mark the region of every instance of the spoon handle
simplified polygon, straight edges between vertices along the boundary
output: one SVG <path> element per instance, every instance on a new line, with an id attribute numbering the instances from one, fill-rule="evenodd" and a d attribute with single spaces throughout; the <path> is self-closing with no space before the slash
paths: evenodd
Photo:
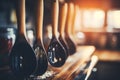
<path id="1" fill-rule="evenodd" d="M 18 31 L 20 32 L 17 32 L 21 35 L 26 36 L 26 32 L 25 23 L 25 0 L 16 0 L 16 11 L 17 19 Z"/>
<path id="2" fill-rule="evenodd" d="M 37 3 L 36 16 L 36 20 L 35 18 L 36 22 L 36 39 L 41 41 L 42 43 L 42 34 L 43 26 L 42 28 L 43 24 L 43 17 L 44 9 L 43 5 L 44 7 L 43 0 L 37 0 L 36 4 Z"/>
<path id="3" fill-rule="evenodd" d="M 74 35 L 75 31 L 74 33 L 75 30 L 76 18 L 77 11 L 79 11 L 79 6 L 78 5 L 74 5 L 74 11 L 72 23 L 71 34 Z"/>
<path id="4" fill-rule="evenodd" d="M 70 2 L 69 4 L 68 2 L 68 11 L 66 24 L 65 31 L 66 35 L 69 35 L 70 36 L 71 31 L 72 23 L 74 12 L 74 4 Z"/>
<path id="5" fill-rule="evenodd" d="M 69 4 L 65 3 L 61 5 L 63 6 L 60 7 L 60 15 L 59 19 L 60 25 L 59 23 L 60 27 L 60 34 L 62 35 L 64 33 L 65 27 L 66 18 L 67 14 L 68 5 Z"/>
<path id="6" fill-rule="evenodd" d="M 52 35 L 56 37 L 57 37 L 57 33 L 58 25 L 58 20 L 59 8 L 59 4 L 58 0 L 54 0 L 53 5 L 53 9 L 52 13 L 53 11 L 52 16 L 52 29 L 53 27 L 52 31 Z"/>

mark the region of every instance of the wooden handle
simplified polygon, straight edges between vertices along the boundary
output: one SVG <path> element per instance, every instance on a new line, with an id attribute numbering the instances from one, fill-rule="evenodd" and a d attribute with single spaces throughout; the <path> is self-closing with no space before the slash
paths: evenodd
<path id="1" fill-rule="evenodd" d="M 37 0 L 37 4 L 36 7 L 37 5 L 36 12 L 36 38 L 37 40 L 41 40 L 42 42 L 42 38 L 43 36 L 42 37 L 43 32 L 42 34 L 43 26 L 43 17 L 44 9 L 44 5 L 43 0 Z"/>
<path id="2" fill-rule="evenodd" d="M 65 31 L 67 35 L 70 35 L 71 33 L 72 21 L 74 13 L 74 4 L 72 3 L 68 3 L 68 11 L 66 24 Z"/>
<path id="3" fill-rule="evenodd" d="M 26 32 L 25 21 L 25 0 L 15 0 L 17 1 L 16 3 L 16 7 L 17 21 L 19 34 L 26 36 Z"/>
<path id="4" fill-rule="evenodd" d="M 60 34 L 62 35 L 64 33 L 66 20 L 67 16 L 67 11 L 68 7 L 67 3 L 65 3 L 61 6 L 60 11 L 60 20 L 59 18 L 60 22 L 59 20 L 60 24 L 59 23 L 60 26 Z"/>
<path id="5" fill-rule="evenodd" d="M 75 31 L 74 33 L 75 29 L 75 22 L 77 11 L 79 10 L 79 6 L 77 5 L 75 5 L 74 8 L 74 12 L 72 22 L 71 34 L 74 35 Z"/>
<path id="6" fill-rule="evenodd" d="M 58 0 L 54 0 L 53 4 L 53 8 L 52 19 L 52 26 L 53 30 L 52 28 L 52 34 L 53 36 L 57 36 L 58 23 L 58 19 L 59 9 L 59 4 Z"/>

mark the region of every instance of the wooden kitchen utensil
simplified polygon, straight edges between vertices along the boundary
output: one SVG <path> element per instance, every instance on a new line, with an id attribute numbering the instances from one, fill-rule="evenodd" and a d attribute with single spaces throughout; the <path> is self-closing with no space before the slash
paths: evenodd
<path id="1" fill-rule="evenodd" d="M 44 47 L 43 42 L 43 31 L 42 33 L 43 29 L 43 18 L 44 8 L 44 4 L 43 0 L 36 0 L 36 15 L 35 13 L 36 17 L 35 21 L 36 20 L 35 22 L 37 23 L 35 23 L 36 27 L 36 40 L 34 46 L 34 48 L 37 60 L 37 67 L 35 71 L 34 75 L 38 75 L 36 76 L 44 74 L 46 72 L 48 65 L 47 54 Z"/>
<path id="2" fill-rule="evenodd" d="M 48 55 L 48 60 L 51 65 L 55 67 L 62 67 L 60 66 L 64 65 L 64 64 L 66 60 L 66 56 L 67 58 L 66 52 L 64 48 L 60 42 L 58 38 L 57 32 L 58 26 L 58 18 L 59 8 L 59 4 L 58 0 L 54 0 L 53 4 L 53 8 L 52 21 L 52 38 L 48 48 L 48 53 L 47 51 Z"/>
<path id="3" fill-rule="evenodd" d="M 33 73 L 36 68 L 37 63 L 36 62 L 36 56 L 33 49 L 32 49 L 27 40 L 26 35 L 25 20 L 25 0 L 16 0 L 16 8 L 17 18 L 18 30 L 18 34 L 14 45 L 12 49 L 9 58 L 10 56 L 10 67 L 15 76 L 20 77 L 18 78 L 23 78 L 27 77 Z"/>

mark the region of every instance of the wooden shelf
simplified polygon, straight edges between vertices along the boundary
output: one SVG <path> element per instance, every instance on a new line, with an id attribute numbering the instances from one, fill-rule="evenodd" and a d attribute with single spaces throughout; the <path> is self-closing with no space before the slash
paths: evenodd
<path id="1" fill-rule="evenodd" d="M 88 61 L 90 61 L 91 57 L 92 56 L 94 51 L 95 51 L 95 47 L 93 46 L 78 46 L 77 48 L 77 52 L 73 55 L 69 56 L 66 62 L 62 67 L 58 68 L 53 67 L 49 65 L 49 68 L 53 70 L 55 73 L 56 71 L 56 74 L 54 78 L 51 80 L 74 80 L 72 79 L 76 76 L 74 75 L 78 75 L 76 74 L 81 71 L 82 67 L 87 64 Z M 96 59 L 95 61 L 97 61 Z"/>
<path id="2" fill-rule="evenodd" d="M 120 63 L 120 51 L 112 50 L 96 50 L 94 54 L 97 56 L 98 56 L 99 60 L 102 61 L 119 61 Z"/>

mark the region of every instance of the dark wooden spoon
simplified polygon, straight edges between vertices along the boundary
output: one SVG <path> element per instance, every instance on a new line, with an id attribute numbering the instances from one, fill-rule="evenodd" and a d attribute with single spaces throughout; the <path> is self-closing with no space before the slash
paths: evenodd
<path id="1" fill-rule="evenodd" d="M 37 62 L 38 62 L 37 68 L 34 74 L 34 75 L 38 76 L 36 75 L 41 75 L 45 73 L 47 69 L 48 65 L 48 62 L 46 53 L 43 43 L 43 32 L 42 34 L 43 26 L 42 28 L 43 24 L 43 10 L 44 12 L 43 8 L 44 10 L 44 5 L 43 0 L 36 0 L 36 7 L 37 5 L 36 10 L 36 15 L 35 13 L 36 17 L 35 21 L 36 20 L 35 22 L 37 23 L 35 23 L 36 27 L 36 40 L 34 46 L 35 53 L 37 58 Z"/>
<path id="2" fill-rule="evenodd" d="M 71 55 L 75 53 L 76 51 L 76 46 L 72 39 L 71 31 L 72 25 L 72 21 L 74 13 L 74 7 L 73 3 L 69 2 L 71 3 L 68 3 L 68 11 L 66 24 L 65 31 L 65 39 L 69 48 L 69 54 Z"/>
<path id="3" fill-rule="evenodd" d="M 68 6 L 67 3 L 62 3 L 64 4 L 61 4 L 59 18 L 59 33 L 60 31 L 59 39 L 61 43 L 65 49 L 66 50 L 67 58 L 69 56 L 68 47 L 68 46 L 65 40 L 64 35 L 65 25 L 67 13 Z"/>
<path id="4" fill-rule="evenodd" d="M 37 63 L 36 60 L 36 56 L 33 49 L 31 47 L 27 41 L 26 36 L 25 20 L 25 0 L 16 0 L 16 9 L 17 17 L 18 29 L 19 33 L 18 31 L 18 35 L 17 37 L 14 45 L 12 49 L 9 58 L 10 56 L 10 67 L 12 71 L 15 75 L 16 76 L 20 78 L 25 78 L 32 74 L 36 68 Z"/>
<path id="5" fill-rule="evenodd" d="M 59 7 L 58 3 L 59 5 L 58 0 L 54 0 L 53 4 L 53 8 L 52 21 L 52 38 L 48 48 L 48 53 L 47 51 L 48 55 L 48 60 L 51 65 L 55 67 L 62 67 L 60 66 L 64 65 L 65 62 L 67 57 L 66 52 L 64 48 L 61 43 L 60 43 L 58 38 L 57 31 L 58 27 L 57 29 L 58 25 L 58 19 Z"/>

